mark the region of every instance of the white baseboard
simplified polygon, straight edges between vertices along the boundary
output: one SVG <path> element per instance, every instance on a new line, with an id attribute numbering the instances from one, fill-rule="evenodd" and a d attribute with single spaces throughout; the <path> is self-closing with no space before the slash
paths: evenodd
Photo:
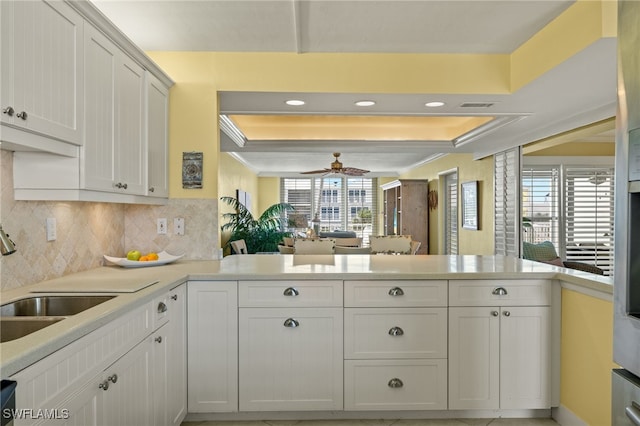
<path id="1" fill-rule="evenodd" d="M 558 423 L 562 426 L 588 426 L 588 424 L 581 419 L 565 406 L 561 405 L 557 407 L 552 408 L 552 418 Z"/>

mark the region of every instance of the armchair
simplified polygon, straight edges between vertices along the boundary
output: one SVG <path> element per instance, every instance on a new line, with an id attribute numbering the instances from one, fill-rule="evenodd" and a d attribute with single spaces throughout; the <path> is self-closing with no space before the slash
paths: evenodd
<path id="1" fill-rule="evenodd" d="M 604 271 L 597 266 L 581 262 L 571 261 L 563 261 L 558 255 L 552 242 L 548 241 L 535 244 L 533 243 L 523 242 L 523 259 L 531 260 L 546 263 L 571 269 L 579 270 L 600 275 L 604 275 Z"/>

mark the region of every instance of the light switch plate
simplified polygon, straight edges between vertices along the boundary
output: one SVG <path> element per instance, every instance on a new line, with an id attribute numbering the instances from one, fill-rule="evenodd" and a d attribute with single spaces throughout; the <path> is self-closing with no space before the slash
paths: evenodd
<path id="1" fill-rule="evenodd" d="M 46 233 L 47 241 L 55 241 L 57 238 L 56 219 L 54 218 L 47 218 L 46 221 Z"/>
<path id="2" fill-rule="evenodd" d="M 161 218 L 157 219 L 157 234 L 167 234 L 167 219 L 165 218 Z"/>

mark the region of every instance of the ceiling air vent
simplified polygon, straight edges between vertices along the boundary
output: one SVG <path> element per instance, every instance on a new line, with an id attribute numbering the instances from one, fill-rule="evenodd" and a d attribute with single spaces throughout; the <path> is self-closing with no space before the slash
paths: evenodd
<path id="1" fill-rule="evenodd" d="M 494 103 L 490 102 L 466 102 L 461 104 L 460 103 L 459 107 L 464 108 L 486 108 L 490 107 L 494 105 Z"/>

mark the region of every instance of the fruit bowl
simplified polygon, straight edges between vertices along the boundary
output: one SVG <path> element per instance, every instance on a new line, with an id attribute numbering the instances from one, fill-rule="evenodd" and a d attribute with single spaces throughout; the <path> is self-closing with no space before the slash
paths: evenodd
<path id="1" fill-rule="evenodd" d="M 133 261 L 126 258 L 114 257 L 103 255 L 106 260 L 111 263 L 122 267 L 133 268 L 146 267 L 157 266 L 166 264 L 171 263 L 183 257 L 185 254 L 177 255 L 172 255 L 164 251 L 158 253 L 158 260 L 150 261 Z"/>

